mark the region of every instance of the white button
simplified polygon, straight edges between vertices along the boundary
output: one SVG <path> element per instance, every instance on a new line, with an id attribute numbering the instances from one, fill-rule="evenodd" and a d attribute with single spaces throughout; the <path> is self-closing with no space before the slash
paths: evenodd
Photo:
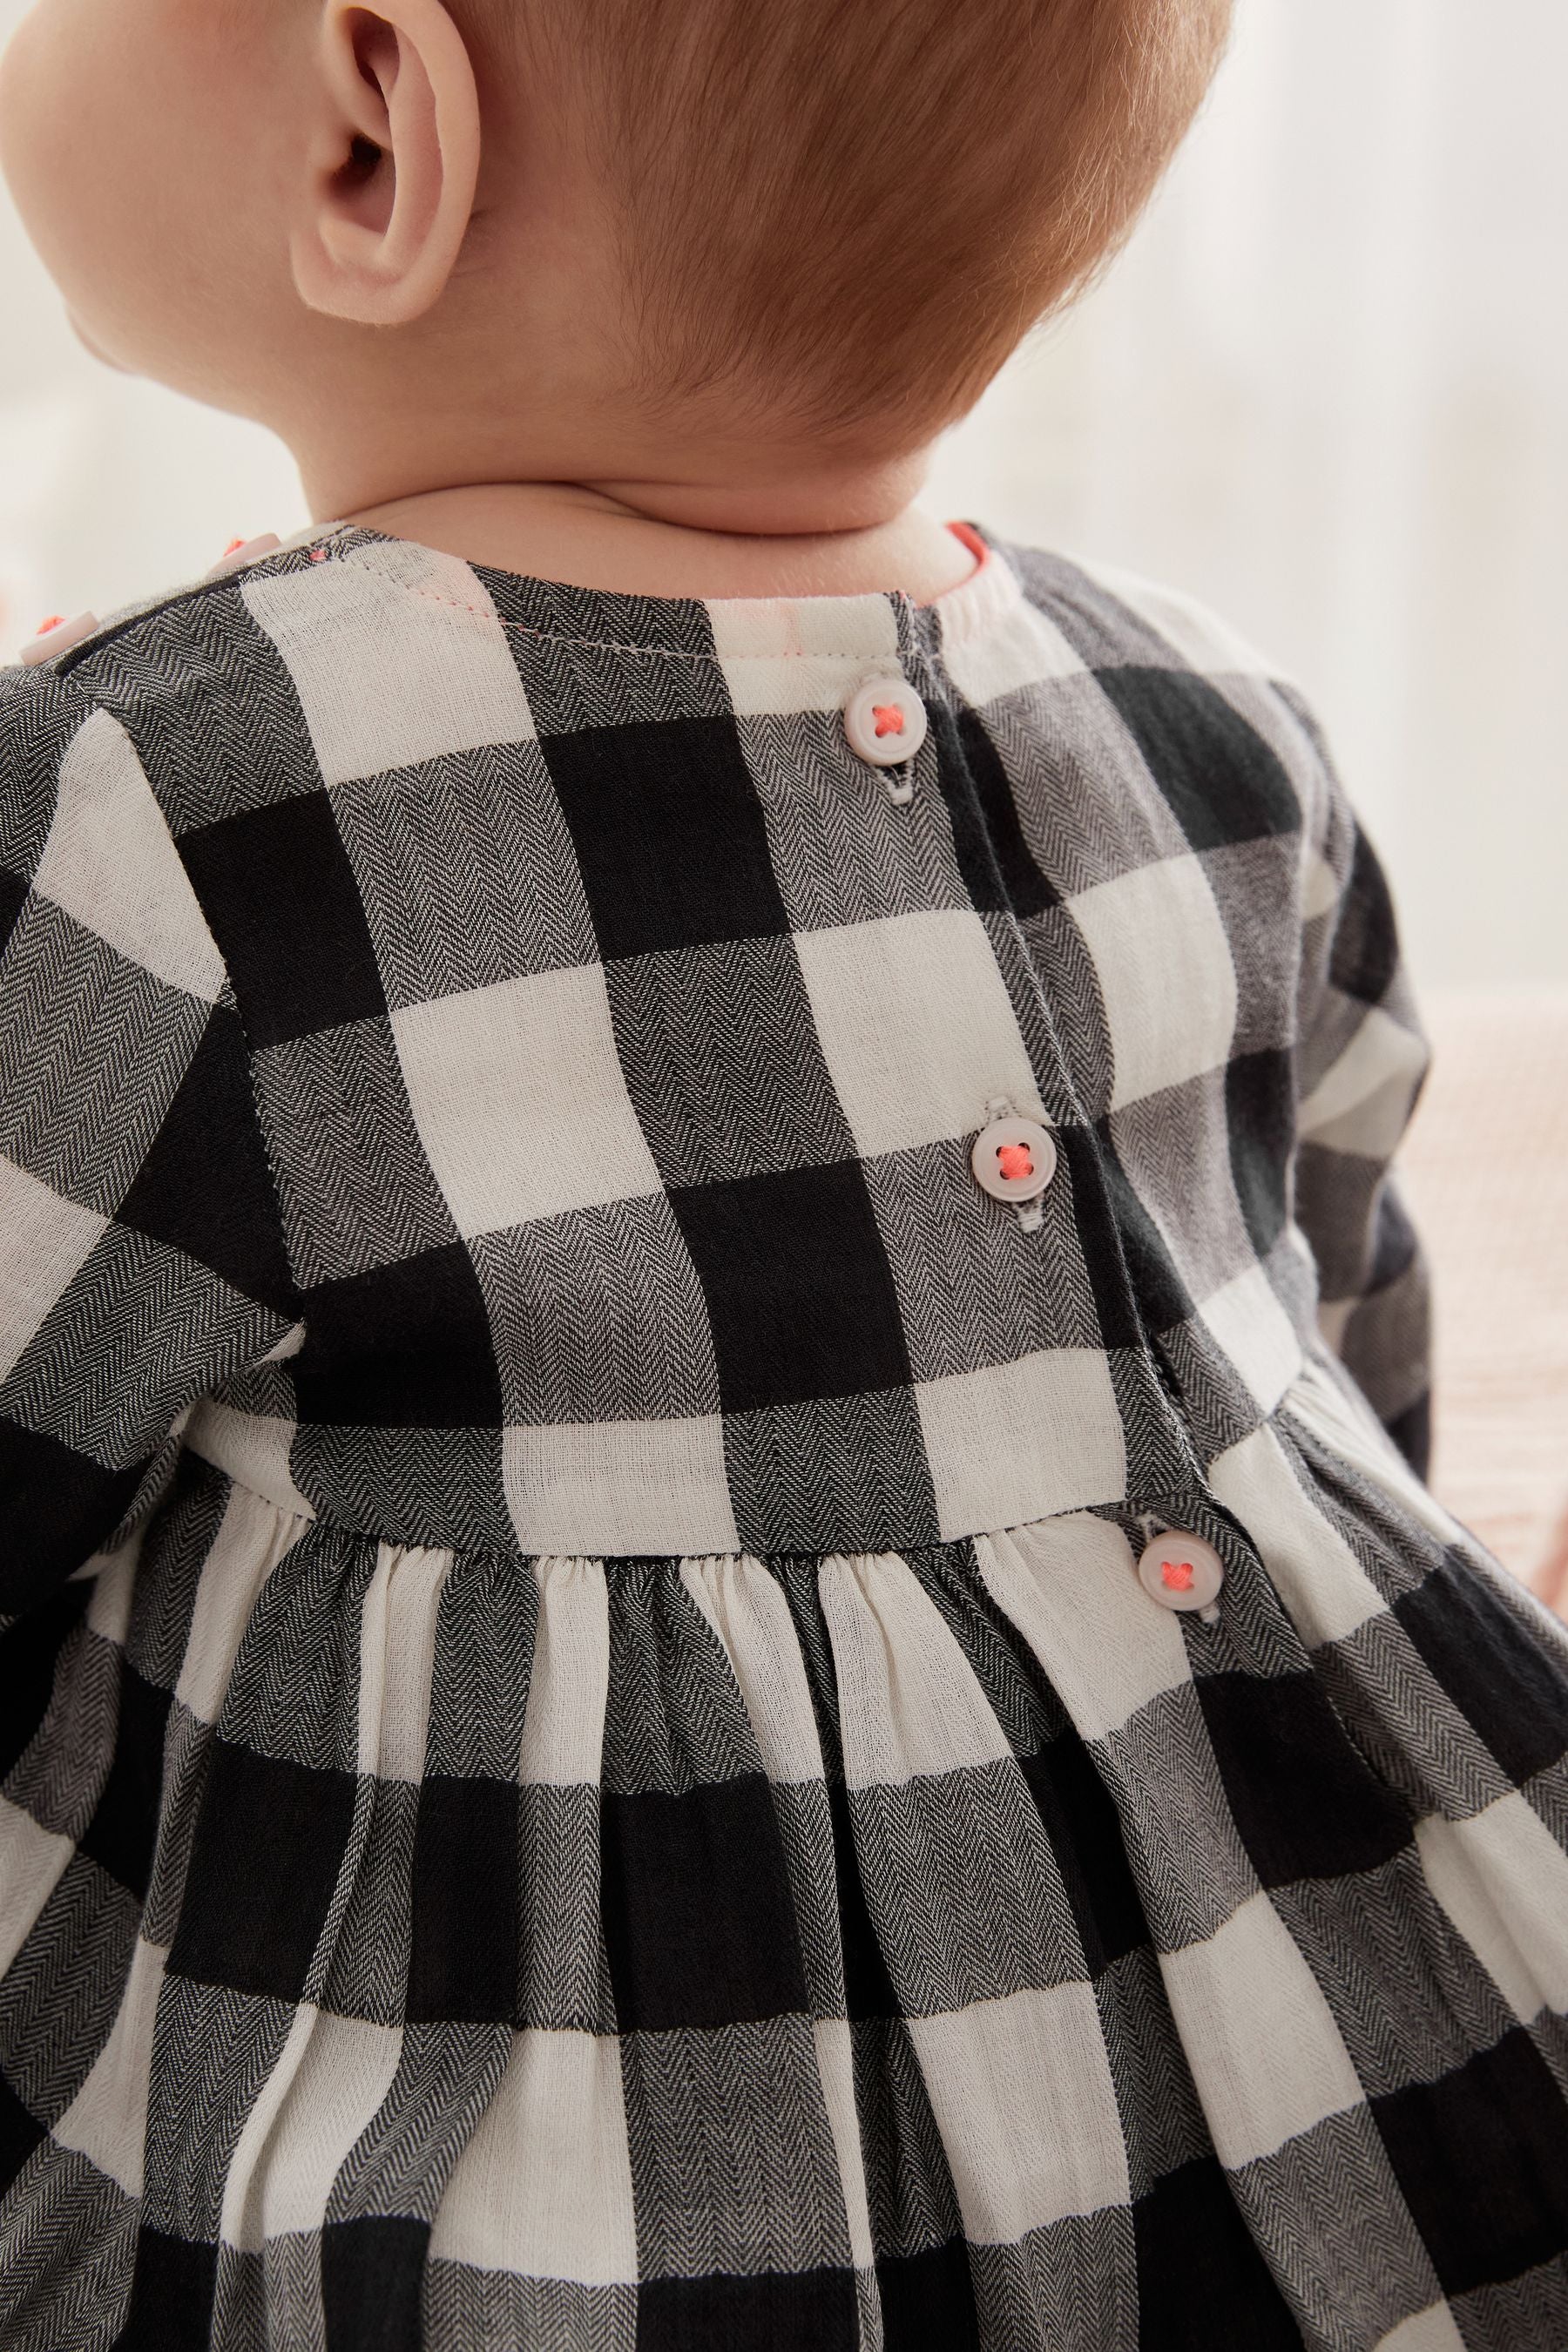
<path id="1" fill-rule="evenodd" d="M 927 716 L 921 698 L 900 676 L 881 676 L 858 688 L 845 708 L 844 725 L 850 747 L 861 759 L 879 767 L 892 766 L 911 759 L 919 751 L 927 734 Z"/>
<path id="2" fill-rule="evenodd" d="M 1225 1577 L 1224 1564 L 1215 1549 L 1202 1538 L 1181 1529 L 1170 1529 L 1156 1537 L 1144 1549 L 1138 1561 L 1139 1579 L 1153 1598 L 1171 1610 L 1181 1612 L 1207 1609 L 1215 1600 Z"/>
<path id="3" fill-rule="evenodd" d="M 1036 1199 L 1050 1182 L 1056 1169 L 1058 1150 L 1047 1129 L 1035 1120 L 1011 1116 L 995 1118 L 980 1132 L 972 1147 L 971 1160 L 974 1178 L 985 1192 L 1003 1202 L 1018 1202 Z"/>
<path id="4" fill-rule="evenodd" d="M 227 551 L 203 577 L 209 581 L 223 577 L 244 567 L 277 549 L 280 544 L 279 535 L 269 532 L 259 535 Z"/>
<path id="5" fill-rule="evenodd" d="M 56 656 L 92 634 L 100 625 L 96 614 L 86 612 L 69 620 L 58 620 L 40 632 L 20 649 L 17 658 L 23 666 L 37 666 Z"/>

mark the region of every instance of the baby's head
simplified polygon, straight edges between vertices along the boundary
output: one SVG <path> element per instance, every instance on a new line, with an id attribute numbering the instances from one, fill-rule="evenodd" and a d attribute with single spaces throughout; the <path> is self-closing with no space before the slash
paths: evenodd
<path id="1" fill-rule="evenodd" d="M 700 520 L 704 481 L 752 485 L 760 529 L 773 510 L 803 484 L 850 483 L 874 506 L 981 390 L 1033 322 L 1082 283 L 1128 228 L 1202 95 L 1221 44 L 1230 0 L 37 0 L 0 71 L 0 163 L 82 337 L 104 358 L 273 427 L 336 512 L 404 488 L 486 479 L 668 482 L 685 520 Z"/>

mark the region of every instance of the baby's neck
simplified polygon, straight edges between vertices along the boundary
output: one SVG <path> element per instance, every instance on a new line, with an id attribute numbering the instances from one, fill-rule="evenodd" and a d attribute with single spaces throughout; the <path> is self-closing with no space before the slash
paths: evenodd
<path id="1" fill-rule="evenodd" d="M 875 512 L 889 498 L 870 499 L 871 519 L 823 529 L 821 514 L 750 497 L 729 501 L 707 488 L 685 496 L 664 484 L 533 482 L 472 483 L 396 495 L 345 512 L 330 512 L 314 495 L 317 520 L 348 520 L 500 569 L 598 590 L 666 596 L 743 597 L 835 595 L 900 590 L 918 603 L 929 603 L 971 573 L 975 557 L 940 521 L 912 502 L 923 467 L 894 489 L 908 494 L 889 513 Z"/>

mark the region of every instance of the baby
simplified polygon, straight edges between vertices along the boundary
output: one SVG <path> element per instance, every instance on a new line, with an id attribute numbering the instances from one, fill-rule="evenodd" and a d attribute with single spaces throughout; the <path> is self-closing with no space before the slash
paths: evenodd
<path id="1" fill-rule="evenodd" d="M 1383 877 L 1298 695 L 1188 601 L 930 515 L 916 502 L 931 441 L 1125 233 L 1201 95 L 1225 29 L 1216 0 L 41 0 L 0 75 L 0 161 L 83 341 L 103 359 L 268 425 L 297 456 L 314 522 L 120 613 L 54 623 L 0 683 L 0 2341 L 8 2352 L 1558 2352 L 1568 2340 L 1568 1644 L 1426 1488 L 1425 1276 L 1389 1169 L 1426 1066 Z"/>

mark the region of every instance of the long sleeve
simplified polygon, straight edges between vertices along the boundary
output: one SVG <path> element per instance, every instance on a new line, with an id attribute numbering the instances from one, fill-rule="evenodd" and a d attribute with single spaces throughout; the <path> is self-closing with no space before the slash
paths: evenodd
<path id="1" fill-rule="evenodd" d="M 1394 909 L 1380 861 L 1324 758 L 1321 803 L 1308 855 L 1300 1033 L 1295 1217 L 1317 1260 L 1322 1335 L 1413 1468 L 1425 1475 L 1430 1449 L 1430 1294 L 1427 1265 L 1403 1201 L 1394 1160 L 1424 1082 L 1430 1056 L 1404 970 Z"/>
<path id="2" fill-rule="evenodd" d="M 47 668 L 0 672 L 0 1618 L 24 1612 L 93 1554 L 123 1517 L 182 1412 L 197 1397 L 276 1345 L 294 1318 L 275 1196 L 256 1117 L 247 1050 L 222 962 L 134 748 L 121 724 Z"/>

